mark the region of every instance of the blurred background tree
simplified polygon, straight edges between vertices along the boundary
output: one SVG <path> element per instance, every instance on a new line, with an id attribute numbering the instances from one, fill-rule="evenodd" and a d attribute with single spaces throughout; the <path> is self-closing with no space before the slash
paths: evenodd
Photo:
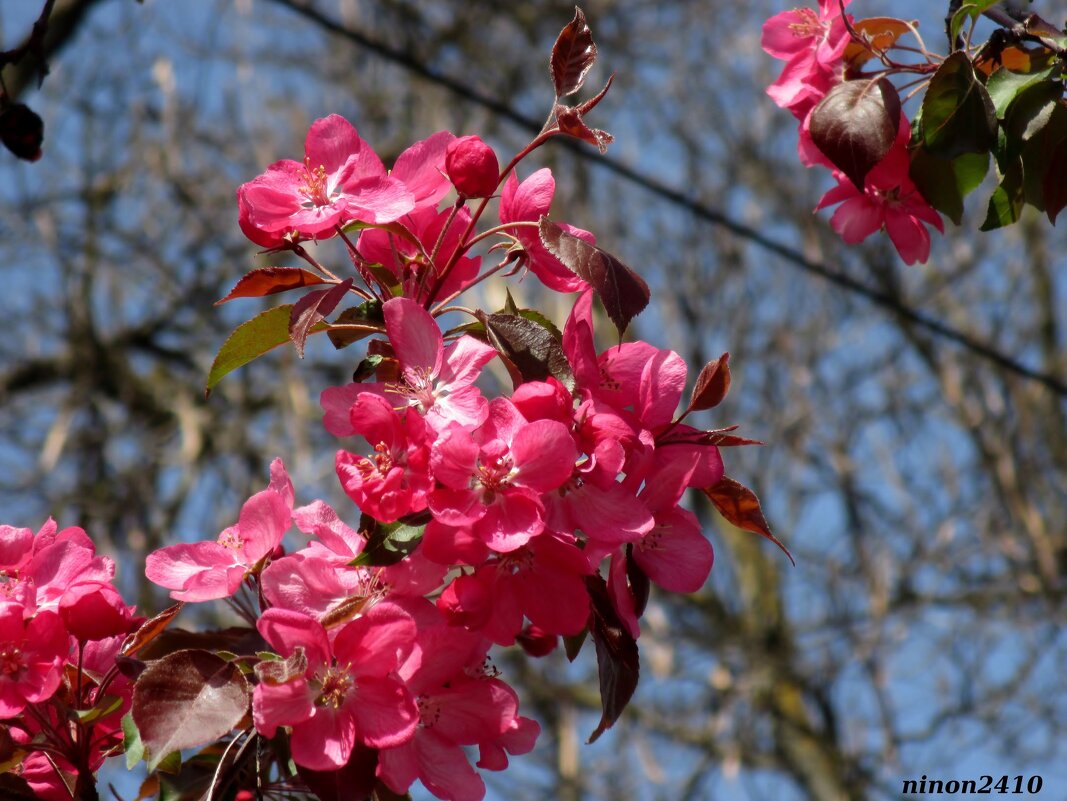
<path id="1" fill-rule="evenodd" d="M 728 472 L 760 493 L 769 520 L 797 558 L 795 569 L 771 544 L 729 527 L 700 505 L 718 559 L 708 586 L 690 597 L 653 595 L 641 637 L 643 682 L 621 722 L 594 746 L 583 745 L 599 714 L 592 649 L 570 666 L 559 652 L 537 661 L 500 655 L 545 730 L 536 753 L 488 779 L 493 797 L 512 799 L 898 799 L 903 778 L 1041 774 L 1049 791 L 1067 787 L 1064 573 L 1067 568 L 1067 411 L 1064 393 L 946 340 L 906 312 L 910 308 L 1049 376 L 1066 381 L 1067 252 L 1063 234 L 1036 217 L 991 236 L 975 232 L 984 210 L 973 203 L 962 226 L 937 242 L 928 265 L 905 270 L 885 240 L 848 249 L 811 210 L 829 179 L 796 163 L 794 122 L 762 94 L 778 69 L 759 49 L 760 26 L 781 4 L 589 0 L 584 7 L 602 53 L 591 86 L 617 71 L 616 85 L 591 122 L 617 136 L 607 158 L 678 192 L 674 201 L 600 165 L 597 155 L 551 144 L 522 169 L 551 165 L 558 179 L 556 215 L 597 233 L 602 245 L 641 271 L 653 288 L 653 307 L 636 321 L 641 336 L 685 355 L 692 370 L 729 349 L 734 389 L 711 423 L 737 423 L 768 446 L 725 452 Z M 213 355 L 233 326 L 257 312 L 256 300 L 212 307 L 250 266 L 271 264 L 237 230 L 234 190 L 277 158 L 298 157 L 310 122 L 333 111 L 347 116 L 388 163 L 407 144 L 442 128 L 481 135 L 507 157 L 530 138 L 515 116 L 542 120 L 552 98 L 545 60 L 554 37 L 574 13 L 571 3 L 521 0 L 195 0 L 58 0 L 47 46 L 51 73 L 40 90 L 23 64 L 2 73 L 12 98 L 30 102 L 45 121 L 45 153 L 35 165 L 0 157 L 0 308 L 9 328 L 0 341 L 0 504 L 5 522 L 36 527 L 51 513 L 64 525 L 83 525 L 121 563 L 122 580 L 150 611 L 166 602 L 141 576 L 144 553 L 162 544 L 210 536 L 234 520 L 241 500 L 265 484 L 270 458 L 284 456 L 303 500 L 334 495 L 333 442 L 318 427 L 317 393 L 346 379 L 360 356 L 312 339 L 304 362 L 284 348 L 227 378 L 207 401 L 202 388 Z M 943 11 L 923 3 L 856 0 L 853 14 L 918 16 L 928 41 L 939 41 Z M 26 0 L 0 0 L 0 49 L 22 42 L 41 7 Z M 809 262 L 769 251 L 743 229 L 773 238 Z M 733 231 L 693 211 L 693 204 L 736 221 Z M 530 304 L 546 302 L 529 278 L 518 289 Z M 853 291 L 812 271 L 812 264 L 842 275 Z M 544 308 L 562 323 L 567 307 Z"/>

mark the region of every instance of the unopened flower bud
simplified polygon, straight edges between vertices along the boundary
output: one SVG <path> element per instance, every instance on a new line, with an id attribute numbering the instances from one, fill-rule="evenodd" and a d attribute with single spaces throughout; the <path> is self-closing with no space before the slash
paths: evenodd
<path id="1" fill-rule="evenodd" d="M 495 190 L 499 181 L 499 166 L 494 151 L 476 135 L 470 135 L 455 139 L 447 148 L 445 159 L 445 172 L 461 196 L 469 198 L 483 198 L 491 196 Z"/>

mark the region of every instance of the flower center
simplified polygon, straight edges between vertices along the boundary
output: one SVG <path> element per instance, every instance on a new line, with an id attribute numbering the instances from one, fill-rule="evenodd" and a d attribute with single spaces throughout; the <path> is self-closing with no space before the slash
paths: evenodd
<path id="1" fill-rule="evenodd" d="M 516 551 L 500 555 L 498 563 L 498 571 L 506 575 L 515 575 L 521 572 L 533 569 L 534 560 L 533 555 L 527 548 L 521 548 Z"/>
<path id="2" fill-rule="evenodd" d="M 236 526 L 232 526 L 221 532 L 217 541 L 221 545 L 226 548 L 233 550 L 239 550 L 244 546 Z"/>
<path id="3" fill-rule="evenodd" d="M 320 165 L 316 168 L 311 167 L 309 157 L 305 157 L 305 182 L 297 191 L 306 198 L 304 208 L 322 207 L 331 205 L 333 199 L 330 196 L 327 176 L 324 166 Z"/>
<path id="4" fill-rule="evenodd" d="M 810 8 L 795 8 L 794 13 L 799 20 L 791 23 L 787 26 L 796 38 L 808 38 L 821 37 L 825 29 L 825 27 L 818 17 L 815 11 Z"/>
<path id="5" fill-rule="evenodd" d="M 379 442 L 374 448 L 375 454 L 364 458 L 356 465 L 364 481 L 374 475 L 383 477 L 394 467 L 394 460 L 385 442 Z"/>
<path id="6" fill-rule="evenodd" d="M 483 495 L 483 499 L 486 504 L 492 503 L 495 497 L 495 493 L 499 492 L 510 486 L 510 481 L 517 472 L 513 465 L 512 459 L 505 444 L 501 442 L 493 442 L 483 449 L 478 459 L 477 474 L 471 479 L 475 487 L 480 485 Z"/>
<path id="7" fill-rule="evenodd" d="M 428 696 L 422 695 L 417 698 L 417 703 L 420 720 L 420 726 L 427 728 L 432 728 L 439 721 L 442 711 L 439 702 Z"/>
<path id="8" fill-rule="evenodd" d="M 20 648 L 9 645 L 0 650 L 0 675 L 11 677 L 16 676 L 24 670 L 23 655 Z"/>
<path id="9" fill-rule="evenodd" d="M 348 666 L 340 667 L 332 667 L 327 669 L 320 679 L 321 687 L 315 702 L 317 706 L 330 707 L 337 709 L 341 707 L 354 686 L 354 681 L 348 670 Z"/>
<path id="10" fill-rule="evenodd" d="M 387 385 L 387 390 L 394 393 L 411 399 L 414 404 L 418 405 L 424 414 L 435 404 L 437 396 L 434 385 L 434 376 L 430 368 L 424 367 L 417 367 L 413 368 L 405 368 L 400 382 Z"/>

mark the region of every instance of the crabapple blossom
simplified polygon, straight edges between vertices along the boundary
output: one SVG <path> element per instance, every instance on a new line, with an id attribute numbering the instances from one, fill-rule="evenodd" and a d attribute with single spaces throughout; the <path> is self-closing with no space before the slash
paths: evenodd
<path id="1" fill-rule="evenodd" d="M 433 475 L 443 486 L 429 495 L 429 508 L 437 520 L 451 526 L 469 527 L 472 533 L 498 552 L 514 551 L 544 530 L 542 494 L 557 489 L 571 476 L 578 453 L 569 431 L 563 424 L 552 420 L 527 421 L 507 398 L 496 398 L 489 404 L 489 418 L 474 431 L 454 423 L 445 429 L 434 444 L 431 459 Z"/>
<path id="2" fill-rule="evenodd" d="M 897 138 L 889 152 L 867 175 L 862 193 L 842 172 L 834 171 L 837 186 L 827 192 L 815 208 L 820 209 L 839 204 L 830 220 L 831 227 L 849 244 L 856 244 L 879 230 L 885 229 L 904 263 L 925 262 L 929 257 L 931 242 L 926 224 L 944 233 L 944 225 L 940 216 L 923 197 L 909 175 L 910 161 L 907 150 L 911 127 L 902 115 Z"/>
<path id="3" fill-rule="evenodd" d="M 243 504 L 237 523 L 223 530 L 216 540 L 168 546 L 149 554 L 146 560 L 146 576 L 155 583 L 173 591 L 169 594 L 176 600 L 203 601 L 224 598 L 234 594 L 248 573 L 256 570 L 260 563 L 273 552 L 290 526 L 293 500 L 292 486 L 281 460 L 277 458 L 271 466 L 272 481 L 268 488 L 252 496 Z"/>
<path id="4" fill-rule="evenodd" d="M 310 239 L 333 236 L 338 226 L 354 220 L 376 223 L 392 222 L 414 208 L 414 197 L 402 180 L 388 175 L 379 158 L 348 121 L 337 114 L 315 121 L 306 136 L 304 162 L 284 160 L 273 163 L 264 174 L 241 186 L 238 192 L 241 228 L 261 233 L 253 240 L 262 245 L 289 231 Z"/>
<path id="5" fill-rule="evenodd" d="M 302 668 L 278 681 L 262 677 L 253 694 L 253 714 L 257 731 L 272 738 L 280 726 L 291 727 L 290 740 L 293 760 L 313 770 L 331 770 L 345 765 L 356 742 L 376 748 L 386 748 L 407 742 L 414 734 L 419 717 L 415 699 L 394 672 L 413 647 L 417 628 L 411 616 L 395 605 L 383 602 L 342 627 L 331 643 L 321 623 L 301 613 L 282 609 L 269 609 L 258 619 L 257 628 L 273 649 L 286 658 L 296 657 Z"/>

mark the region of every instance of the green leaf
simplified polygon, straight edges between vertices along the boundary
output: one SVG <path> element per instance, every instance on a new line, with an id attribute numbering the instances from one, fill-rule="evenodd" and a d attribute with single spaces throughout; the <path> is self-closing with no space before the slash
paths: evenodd
<path id="1" fill-rule="evenodd" d="M 1017 161 L 1007 171 L 990 198 L 986 218 L 979 230 L 988 231 L 1012 224 L 1019 219 L 1024 200 L 1022 166 L 1021 161 Z"/>
<path id="2" fill-rule="evenodd" d="M 964 52 L 958 51 L 945 60 L 932 78 L 922 105 L 923 130 L 923 146 L 931 153 L 950 160 L 964 153 L 989 151 L 996 144 L 997 122 L 995 110 L 986 88 L 977 80 L 971 61 Z"/>
<path id="3" fill-rule="evenodd" d="M 970 20 L 976 19 L 987 9 L 996 4 L 1000 0 L 970 0 L 970 2 L 965 3 L 954 13 L 950 23 L 950 40 L 954 45 L 964 25 Z"/>
<path id="4" fill-rule="evenodd" d="M 1024 143 L 1030 140 L 1047 125 L 1063 94 L 1063 85 L 1057 82 L 1046 81 L 1029 86 L 1018 94 L 1008 108 L 1005 121 L 1002 126 L 1006 137 L 1005 157 L 1012 160 L 1020 154 Z"/>
<path id="5" fill-rule="evenodd" d="M 279 346 L 289 341 L 289 320 L 293 308 L 293 304 L 286 304 L 266 311 L 244 323 L 234 330 L 219 350 L 209 372 L 205 395 L 209 394 L 225 375 Z"/>
<path id="6" fill-rule="evenodd" d="M 365 516 L 359 529 L 368 531 L 368 542 L 363 551 L 348 564 L 352 566 L 389 566 L 398 562 L 417 548 L 423 537 L 428 520 L 424 520 L 418 515 L 414 520 L 400 521 L 384 524 Z"/>
<path id="7" fill-rule="evenodd" d="M 1008 109 L 1019 93 L 1039 83 L 1046 82 L 1052 73 L 1052 67 L 1033 73 L 1018 73 L 1002 67 L 991 74 L 986 83 L 986 88 L 995 109 L 998 118 L 1002 119 L 1006 117 Z"/>
<path id="8" fill-rule="evenodd" d="M 961 222 L 964 207 L 963 200 L 965 196 L 979 186 L 987 172 L 990 160 L 988 153 L 968 153 L 951 160 L 943 159 L 920 148 L 915 149 L 911 155 L 910 176 L 927 202 L 936 209 L 945 214 L 958 226 Z"/>
<path id="9" fill-rule="evenodd" d="M 72 710 L 77 720 L 84 725 L 89 725 L 115 712 L 122 706 L 123 700 L 121 697 L 108 695 L 104 695 L 96 701 L 91 708 L 84 710 Z"/>
<path id="10" fill-rule="evenodd" d="M 144 746 L 141 740 L 140 733 L 133 719 L 132 710 L 124 715 L 121 722 L 123 733 L 123 746 L 125 753 L 127 770 L 132 770 L 144 757 Z"/>

